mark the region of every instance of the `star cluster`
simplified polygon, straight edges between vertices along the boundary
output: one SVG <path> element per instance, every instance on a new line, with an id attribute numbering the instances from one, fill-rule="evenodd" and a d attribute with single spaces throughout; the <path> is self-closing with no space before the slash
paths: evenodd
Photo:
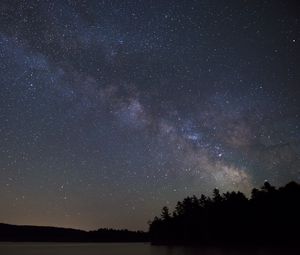
<path id="1" fill-rule="evenodd" d="M 218 1 L 214 0 L 192 1 L 37 1 L 4 1 L 0 3 L 0 166 L 0 221 L 11 223 L 64 226 L 91 229 L 103 227 L 146 229 L 148 220 L 158 213 L 163 204 L 174 206 L 176 201 L 188 195 L 208 194 L 216 187 L 223 191 L 240 190 L 248 194 L 253 187 L 260 185 L 267 179 L 274 185 L 281 185 L 291 180 L 299 181 L 300 175 L 299 119 L 300 11 L 298 1 L 268 0 Z"/>

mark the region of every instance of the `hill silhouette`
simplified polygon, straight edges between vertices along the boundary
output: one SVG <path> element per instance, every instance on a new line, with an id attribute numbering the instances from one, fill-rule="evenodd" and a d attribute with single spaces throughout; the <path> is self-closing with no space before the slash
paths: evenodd
<path id="1" fill-rule="evenodd" d="M 242 192 L 227 192 L 221 195 L 218 189 L 214 189 L 212 198 L 202 195 L 199 198 L 195 196 L 185 198 L 183 201 L 178 202 L 172 214 L 167 207 L 163 207 L 162 212 L 160 217 L 155 217 L 150 224 L 149 229 L 150 239 L 153 244 L 188 244 L 211 245 L 259 245 L 297 245 L 300 239 L 300 185 L 294 182 L 290 182 L 285 186 L 277 189 L 267 182 L 259 189 L 252 189 L 251 198 L 247 198 Z"/>
<path id="2" fill-rule="evenodd" d="M 119 230 L 109 229 L 101 229 L 94 231 L 86 231 L 74 229 L 53 227 L 34 226 L 30 226 L 26 225 L 24 226 L 5 224 L 0 224 L 0 241 L 5 242 L 141 242 L 148 241 L 148 237 L 147 233 L 140 231 Z"/>

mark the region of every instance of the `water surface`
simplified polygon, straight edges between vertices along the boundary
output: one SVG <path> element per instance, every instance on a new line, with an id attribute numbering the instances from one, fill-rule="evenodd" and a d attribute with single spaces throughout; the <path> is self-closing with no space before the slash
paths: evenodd
<path id="1" fill-rule="evenodd" d="M 274 250 L 267 250 L 259 249 L 261 250 L 243 251 L 239 250 L 239 251 L 215 249 L 211 248 L 207 249 L 191 247 L 157 246 L 152 246 L 148 243 L 92 243 L 94 244 L 86 243 L 15 243 L 0 243 L 0 254 L 3 255 L 239 255 L 243 254 L 268 255 L 291 254 L 298 254 L 293 252 Z"/>

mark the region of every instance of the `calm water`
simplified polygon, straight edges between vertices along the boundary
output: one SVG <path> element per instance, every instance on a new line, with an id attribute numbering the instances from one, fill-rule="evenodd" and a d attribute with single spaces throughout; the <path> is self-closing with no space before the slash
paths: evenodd
<path id="1" fill-rule="evenodd" d="M 0 243 L 0 254 L 3 255 L 228 255 L 255 254 L 260 255 L 295 254 L 297 253 L 274 251 L 268 251 L 260 250 L 248 252 L 240 251 L 224 251 L 216 249 L 185 248 L 183 247 L 153 246 L 147 243 L 113 243 L 91 244 L 56 243 Z"/>

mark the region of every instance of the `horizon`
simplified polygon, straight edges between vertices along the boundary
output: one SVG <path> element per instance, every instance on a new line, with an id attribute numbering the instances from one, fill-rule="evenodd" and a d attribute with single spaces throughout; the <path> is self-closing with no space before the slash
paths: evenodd
<path id="1" fill-rule="evenodd" d="M 18 226 L 37 227 L 49 227 L 67 229 L 79 230 L 87 232 L 96 231 L 101 229 L 118 230 L 123 230 L 134 231 L 139 232 L 139 231 L 143 232 L 147 232 L 149 231 L 149 227 L 144 229 L 138 229 L 118 228 L 112 228 L 103 226 L 97 227 L 94 229 L 90 229 L 78 228 L 70 226 L 47 225 L 42 225 L 22 224 L 9 223 L 5 222 L 0 222 L 0 224 Z M 191 194 L 185 198 L 196 196 L 198 198 L 203 195 L 207 197 L 208 198 L 212 198 L 213 190 L 210 195 L 206 194 L 196 195 L 195 194 Z M 290 183 L 295 183 L 299 184 L 299 183 L 292 180 L 291 181 L 287 183 L 280 187 L 272 186 L 276 189 L 281 188 Z M 169 210 L 174 211 L 176 207 L 176 205 L 170 207 L 169 206 L 167 207 Z M 221 193 L 221 197 L 222 196 L 227 192 L 241 192 L 239 191 L 233 191 L 228 190 L 223 192 L 225 193 Z M 245 194 L 242 192 L 248 200 L 252 198 L 251 194 L 249 195 Z M 253 187 L 253 189 L 259 189 L 263 186 L 259 187 Z M 154 220 L 152 219 L 147 221 L 147 225 L 149 223 L 148 222 Z M 162 205 L 161 210 L 164 206 L 166 205 Z M 158 215 L 160 214 L 156 215 L 154 216 L 160 216 Z M 265 180 L 266 184 L 267 180 Z M 179 199 L 177 203 L 180 201 Z"/>
<path id="2" fill-rule="evenodd" d="M 148 231 L 138 230 L 120 229 L 115 229 L 103 227 L 98 228 L 94 229 L 83 229 L 71 227 L 58 226 L 54 225 L 40 225 L 22 224 L 17 224 L 2 222 L 0 222 L 0 226 L 1 224 L 6 225 L 8 225 L 20 227 L 40 227 L 51 228 L 68 229 L 77 230 L 81 231 L 88 232 L 96 231 L 101 229 L 108 230 L 118 230 L 116 231 L 122 230 L 126 230 L 136 232 L 146 232 Z"/>
<path id="3" fill-rule="evenodd" d="M 222 192 L 235 190 L 250 195 L 252 188 L 261 186 L 265 180 L 278 187 L 291 181 L 300 182 L 300 88 L 300 6 L 297 0 L 219 1 L 215 0 L 187 1 L 172 0 L 166 1 L 98 1 L 30 0 L 16 1 L 2 0 L 0 6 L 0 223 L 58 226 L 87 230 L 102 228 L 148 230 L 147 222 L 160 214 L 162 206 L 174 207 L 178 201 L 190 195 L 210 194 L 215 187 Z"/>

